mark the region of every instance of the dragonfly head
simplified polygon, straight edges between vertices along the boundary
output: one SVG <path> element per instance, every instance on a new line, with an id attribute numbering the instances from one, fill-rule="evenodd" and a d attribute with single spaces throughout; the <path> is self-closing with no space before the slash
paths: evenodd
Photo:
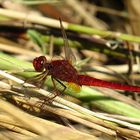
<path id="1" fill-rule="evenodd" d="M 33 61 L 33 63 L 34 69 L 38 72 L 42 72 L 44 70 L 46 62 L 47 62 L 47 60 L 45 56 L 38 56 L 40 57 L 36 57 Z"/>

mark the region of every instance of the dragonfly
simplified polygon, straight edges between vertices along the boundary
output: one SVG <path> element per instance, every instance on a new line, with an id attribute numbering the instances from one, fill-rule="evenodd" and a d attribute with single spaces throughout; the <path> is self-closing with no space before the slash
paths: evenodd
<path id="1" fill-rule="evenodd" d="M 85 85 L 86 86 L 94 86 L 107 88 L 119 90 L 123 90 L 135 92 L 140 92 L 140 87 L 136 86 L 129 85 L 118 83 L 101 80 L 87 75 L 79 74 L 75 67 L 72 64 L 73 59 L 75 59 L 73 55 L 69 46 L 67 37 L 61 20 L 60 18 L 60 24 L 62 35 L 63 35 L 64 45 L 65 58 L 64 59 L 52 60 L 50 62 L 48 61 L 47 60 L 45 56 L 41 56 L 37 57 L 33 60 L 33 64 L 35 71 L 39 72 L 43 72 L 40 75 L 40 79 L 44 80 L 48 77 L 46 76 L 51 76 L 52 81 L 54 88 L 56 88 L 55 81 L 59 82 L 64 88 L 63 93 L 67 87 L 64 85 L 62 81 L 70 83 L 68 84 L 74 89 L 75 89 L 76 92 L 80 92 L 81 86 Z M 57 93 L 56 96 L 58 95 Z"/>

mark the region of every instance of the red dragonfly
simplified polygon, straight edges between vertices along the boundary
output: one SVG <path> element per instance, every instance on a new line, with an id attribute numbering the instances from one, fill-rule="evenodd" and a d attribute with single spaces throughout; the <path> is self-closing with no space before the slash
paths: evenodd
<path id="1" fill-rule="evenodd" d="M 67 37 L 62 24 L 61 20 L 60 19 L 60 24 L 64 40 L 64 49 L 66 57 L 62 60 L 54 60 L 50 62 L 48 62 L 45 56 L 41 56 L 37 57 L 33 60 L 33 65 L 36 71 L 38 72 L 42 72 L 41 75 L 43 75 L 41 79 L 44 80 L 46 79 L 48 75 L 50 75 L 54 86 L 54 88 L 56 88 L 55 84 L 55 80 L 61 84 L 62 84 L 64 88 L 63 93 L 66 88 L 66 87 L 61 81 L 69 82 L 68 83 L 72 86 L 70 87 L 74 87 L 75 90 L 76 88 L 78 93 L 82 85 L 91 86 L 95 86 L 109 88 L 114 89 L 131 91 L 136 92 L 140 92 L 140 87 L 136 86 L 131 86 L 117 83 L 104 81 L 85 75 L 83 75 L 79 74 L 77 70 L 71 65 L 72 57 L 70 47 L 68 47 L 68 42 Z"/>

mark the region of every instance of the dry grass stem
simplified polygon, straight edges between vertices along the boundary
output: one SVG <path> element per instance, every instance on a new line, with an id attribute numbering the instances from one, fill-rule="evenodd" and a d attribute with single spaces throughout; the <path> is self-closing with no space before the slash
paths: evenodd
<path id="1" fill-rule="evenodd" d="M 68 107 L 67 109 L 71 108 L 70 109 L 67 113 L 70 111 L 70 112 L 74 112 L 72 113 L 66 114 L 65 110 L 62 114 L 61 110 L 52 108 L 52 107 L 44 105 L 44 109 L 53 112 L 51 113 L 59 114 L 59 115 L 78 122 L 83 124 L 87 126 L 101 131 L 108 134 L 115 136 L 116 132 L 120 134 L 134 139 L 138 137 L 140 138 L 138 131 L 140 131 L 140 129 L 138 125 L 136 125 L 120 120 L 96 113 L 79 106 L 75 104 L 65 100 L 59 97 L 56 97 L 53 102 L 55 105 L 55 102 L 61 104 L 61 107 L 65 106 Z M 43 135 L 46 133 L 44 129 L 45 126 L 43 125 L 40 127 L 38 127 L 38 123 L 40 122 L 36 121 L 29 119 L 27 114 L 25 116 L 24 113 L 16 109 L 16 113 L 15 111 L 15 107 L 13 105 L 11 108 L 5 101 L 1 100 L 0 105 L 3 108 L 0 108 L 16 118 L 24 124 L 26 124 L 32 131 L 37 133 L 37 132 Z M 27 86 L 26 92 L 35 92 L 41 94 L 45 96 L 50 97 L 51 93 L 48 92 L 42 89 L 33 88 L 29 88 L 29 87 L 34 86 L 27 83 L 23 83 L 25 82 L 7 73 L 1 71 L 0 75 L 1 74 L 6 77 L 19 83 L 19 84 L 23 84 L 26 88 Z M 114 122 L 121 125 L 129 128 L 133 130 L 125 129 L 124 129 L 108 123 L 105 121 L 109 121 Z M 32 124 L 36 124 L 33 127 L 29 125 L 30 123 Z M 78 113 L 78 116 L 73 114 L 75 112 Z M 17 98 L 16 96 L 16 99 L 18 102 Z M 15 86 L 13 89 L 16 88 Z M 24 118 L 23 119 L 23 114 L 24 116 Z M 20 89 L 23 90 L 23 88 Z M 29 102 L 26 103 L 29 104 Z M 34 104 L 30 105 L 33 106 L 33 105 Z M 95 122 L 96 124 L 96 125 L 94 124 Z M 36 125 L 37 127 L 37 128 L 35 127 Z M 19 115 L 14 115 L 17 114 Z M 106 127 L 108 128 L 103 128 Z"/>
<path id="2" fill-rule="evenodd" d="M 132 123 L 140 123 L 140 119 L 136 118 L 129 117 L 125 116 L 117 115 L 104 113 L 100 113 L 102 114 L 106 116 L 107 116 L 118 119 L 126 121 Z"/>
<path id="3" fill-rule="evenodd" d="M 35 138 L 38 135 L 45 136 L 49 136 L 50 133 L 54 133 L 55 134 L 51 137 L 54 138 L 55 138 L 60 135 L 59 134 L 58 131 L 62 131 L 65 130 L 68 136 L 70 135 L 74 136 L 74 135 L 78 137 L 86 137 L 90 139 L 97 138 L 93 136 L 93 137 L 87 134 L 82 134 L 84 133 L 79 132 L 76 130 L 71 130 L 68 128 L 66 128 L 57 124 L 50 122 L 49 121 L 40 119 L 36 117 L 34 117 L 20 110 L 16 107 L 10 104 L 5 101 L 2 101 L 0 105 L 2 105 L 2 107 L 0 109 L 7 113 L 8 114 L 3 115 L 1 115 L 0 120 L 0 125 L 9 129 L 12 131 L 19 132 L 22 134 L 24 134 L 26 136 L 31 136 Z M 3 120 L 3 117 L 4 117 L 7 118 Z M 69 139 L 66 135 L 65 139 L 67 137 Z M 18 115 L 13 115 L 16 114 Z M 6 115 L 6 117 L 4 116 Z M 9 110 L 11 111 L 8 111 Z M 9 122 L 6 122 L 7 121 Z"/>
<path id="4" fill-rule="evenodd" d="M 0 44 L 0 50 L 12 53 L 25 55 L 25 54 L 27 55 L 31 55 L 33 57 L 39 56 L 42 54 L 40 53 L 35 52 L 28 50 L 24 49 L 21 47 L 17 47 L 5 44 Z"/>
<path id="5" fill-rule="evenodd" d="M 98 19 L 94 17 L 92 16 L 94 15 L 92 15 L 86 11 L 82 5 L 81 6 L 80 2 L 73 0 L 69 1 L 66 1 L 66 3 L 70 6 L 78 13 L 79 13 L 80 16 L 84 19 L 85 19 L 85 22 L 89 25 L 96 28 L 101 29 L 106 29 L 107 28 L 107 24 L 106 26 L 105 23 L 102 22 Z"/>
<path id="6" fill-rule="evenodd" d="M 42 17 L 43 16 L 39 16 L 35 14 L 26 13 L 9 10 L 5 10 L 7 9 L 0 8 L 0 14 L 8 17 L 14 18 L 20 20 L 29 22 L 36 23 L 44 25 L 49 25 L 54 27 L 59 28 L 59 21 L 54 19 Z M 66 22 L 63 22 L 63 25 L 66 30 L 68 25 Z"/>

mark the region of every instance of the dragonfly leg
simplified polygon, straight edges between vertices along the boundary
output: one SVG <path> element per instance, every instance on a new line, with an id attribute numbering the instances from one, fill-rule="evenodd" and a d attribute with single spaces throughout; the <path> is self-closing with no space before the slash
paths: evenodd
<path id="1" fill-rule="evenodd" d="M 45 82 L 45 80 L 48 75 L 48 71 L 46 71 L 42 72 L 42 73 L 30 78 L 26 80 L 25 79 L 25 83 L 30 83 L 38 87 L 38 88 L 42 88 Z"/>
<path id="2" fill-rule="evenodd" d="M 66 87 L 62 82 L 55 78 L 51 76 L 52 82 L 54 89 L 53 93 L 54 91 L 54 96 L 49 98 L 50 97 L 46 98 L 45 96 L 44 103 L 47 102 L 52 103 L 53 99 L 57 96 L 60 96 L 66 89 Z M 56 88 L 56 84 L 55 81 L 56 81 L 63 86 L 63 89 L 64 90 L 60 91 Z M 43 107 L 43 104 L 42 105 Z"/>
<path id="3" fill-rule="evenodd" d="M 57 79 L 52 77 L 53 82 L 54 80 L 54 79 L 60 84 L 62 85 L 64 89 L 60 92 L 64 92 L 66 90 L 66 86 L 60 81 Z M 57 90 L 56 86 L 55 87 Z"/>
<path id="4" fill-rule="evenodd" d="M 62 82 L 55 78 L 51 77 L 55 91 L 56 91 L 55 97 L 54 98 L 57 96 L 61 95 L 62 92 L 63 94 L 66 89 L 66 87 Z M 60 93 L 59 89 L 58 91 L 55 84 L 55 81 L 53 80 L 55 80 L 60 84 L 63 86 L 63 89 Z"/>
<path id="5" fill-rule="evenodd" d="M 23 90 L 24 88 L 23 92 L 24 90 L 24 95 L 29 98 L 32 97 L 27 94 L 28 89 L 37 88 L 35 89 L 42 88 L 48 75 L 48 73 L 49 72 L 45 71 L 44 72 L 40 74 L 26 80 L 25 81 L 22 85 Z M 24 83 L 31 83 L 37 86 L 35 87 L 29 86 L 25 86 Z M 39 83 L 39 85 L 36 85 L 37 84 L 38 81 Z"/>
<path id="6" fill-rule="evenodd" d="M 53 86 L 54 88 L 54 92 L 53 90 L 54 94 L 52 97 L 44 97 L 42 98 L 43 102 L 38 102 L 40 105 L 40 108 L 43 108 L 46 103 L 47 103 L 51 104 L 53 100 L 56 96 L 60 96 L 66 89 L 66 87 L 62 82 L 55 78 L 51 76 Z M 63 86 L 63 90 L 61 91 L 59 91 L 56 87 L 56 82 L 54 81 L 56 81 Z M 42 104 L 40 104 L 40 103 L 41 103 Z"/>

